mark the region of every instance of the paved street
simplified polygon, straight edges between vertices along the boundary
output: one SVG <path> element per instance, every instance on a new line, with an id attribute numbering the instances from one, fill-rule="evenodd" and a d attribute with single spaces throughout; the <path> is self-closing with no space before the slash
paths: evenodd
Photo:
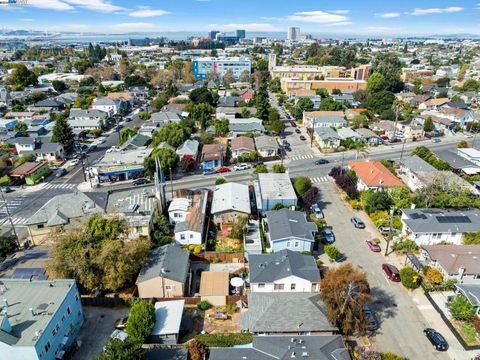
<path id="1" fill-rule="evenodd" d="M 394 283 L 388 280 L 381 269 L 381 264 L 386 262 L 383 253 L 374 253 L 370 251 L 364 241 L 378 236 L 373 228 L 363 230 L 354 228 L 350 221 L 353 211 L 340 198 L 333 183 L 326 183 L 319 187 L 320 191 L 320 199 L 328 225 L 332 226 L 336 237 L 336 246 L 347 255 L 347 260 L 367 272 L 369 281 L 375 301 L 372 307 L 380 321 L 380 328 L 372 338 L 375 348 L 380 351 L 391 351 L 412 360 L 449 359 L 448 355 L 434 350 L 423 333 L 423 329 L 429 325 L 416 305 L 400 283 Z M 381 242 L 382 250 L 385 246 L 385 242 Z"/>

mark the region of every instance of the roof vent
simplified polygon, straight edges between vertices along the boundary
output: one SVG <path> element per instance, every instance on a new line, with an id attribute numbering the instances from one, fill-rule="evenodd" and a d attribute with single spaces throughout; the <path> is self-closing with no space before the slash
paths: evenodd
<path id="1" fill-rule="evenodd" d="M 306 358 L 307 357 L 309 356 L 308 353 L 309 352 L 302 352 L 302 357 Z"/>
<path id="2" fill-rule="evenodd" d="M 296 358 L 296 353 L 294 352 L 293 351 L 290 357 L 292 358 Z"/>
<path id="3" fill-rule="evenodd" d="M 134 212 L 138 209 L 139 205 L 135 203 L 136 204 L 132 204 L 128 206 L 127 211 L 130 212 Z"/>

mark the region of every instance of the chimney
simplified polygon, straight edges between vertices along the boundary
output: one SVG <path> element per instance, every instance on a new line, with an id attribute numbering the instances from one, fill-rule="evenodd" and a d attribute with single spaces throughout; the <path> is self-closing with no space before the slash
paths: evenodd
<path id="1" fill-rule="evenodd" d="M 29 308 L 29 312 L 30 311 L 32 316 L 36 316 L 36 314 L 33 308 Z"/>
<path id="2" fill-rule="evenodd" d="M 8 301 L 5 297 L 3 300 L 5 308 L 6 307 L 8 307 L 9 306 Z"/>
<path id="3" fill-rule="evenodd" d="M 4 331 L 8 333 L 11 333 L 12 329 L 8 319 L 8 315 L 6 311 L 4 310 L 2 313 L 2 315 L 4 316 L 0 317 L 0 330 Z"/>

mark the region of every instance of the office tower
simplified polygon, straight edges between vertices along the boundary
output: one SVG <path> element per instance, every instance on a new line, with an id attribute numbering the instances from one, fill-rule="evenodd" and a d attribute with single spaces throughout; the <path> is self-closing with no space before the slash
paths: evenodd
<path id="1" fill-rule="evenodd" d="M 287 39 L 293 41 L 299 40 L 300 38 L 300 28 L 298 27 L 289 27 L 288 30 Z"/>

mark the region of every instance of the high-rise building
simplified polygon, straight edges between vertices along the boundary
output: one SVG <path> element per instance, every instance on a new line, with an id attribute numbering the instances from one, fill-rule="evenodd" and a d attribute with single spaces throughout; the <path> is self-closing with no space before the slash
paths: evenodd
<path id="1" fill-rule="evenodd" d="M 236 36 L 240 39 L 245 39 L 246 35 L 246 31 L 242 29 L 237 29 L 236 32 Z"/>
<path id="2" fill-rule="evenodd" d="M 275 53 L 270 53 L 268 59 L 268 67 L 269 71 L 276 67 L 276 57 L 277 57 Z"/>
<path id="3" fill-rule="evenodd" d="M 300 28 L 298 27 L 289 27 L 288 30 L 287 39 L 293 41 L 300 40 Z"/>
<path id="4" fill-rule="evenodd" d="M 213 30 L 208 33 L 208 35 L 209 39 L 213 41 L 216 40 L 216 37 L 220 32 L 221 31 Z"/>

